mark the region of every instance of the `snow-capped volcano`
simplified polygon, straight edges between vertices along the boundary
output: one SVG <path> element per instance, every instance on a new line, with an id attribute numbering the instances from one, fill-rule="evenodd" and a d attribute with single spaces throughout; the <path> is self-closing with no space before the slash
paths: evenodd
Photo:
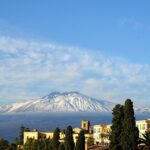
<path id="1" fill-rule="evenodd" d="M 98 100 L 82 94 L 77 92 L 66 92 L 64 93 L 54 92 L 52 93 L 39 99 L 32 100 L 28 100 L 24 102 L 19 103 L 15 103 L 7 105 L 0 105 L 0 113 L 10 113 L 21 112 L 19 113 L 28 112 L 70 112 L 111 112 L 115 104 L 107 101 L 102 100 Z"/>

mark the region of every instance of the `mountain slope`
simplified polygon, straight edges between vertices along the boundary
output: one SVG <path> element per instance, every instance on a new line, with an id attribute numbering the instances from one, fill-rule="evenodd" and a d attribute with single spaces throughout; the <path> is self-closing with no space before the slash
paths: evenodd
<path id="1" fill-rule="evenodd" d="M 27 112 L 111 112 L 115 104 L 107 101 L 94 99 L 87 96 L 79 93 L 77 92 L 66 92 L 64 93 L 54 92 L 42 98 L 34 100 L 28 100 L 24 102 L 20 103 L 15 103 L 8 105 L 0 105 L 0 113 L 9 113 L 22 112 L 20 113 Z"/>
<path id="2" fill-rule="evenodd" d="M 148 107 L 137 108 L 133 109 L 136 111 L 134 112 L 143 113 L 150 113 L 150 107 L 146 106 Z"/>

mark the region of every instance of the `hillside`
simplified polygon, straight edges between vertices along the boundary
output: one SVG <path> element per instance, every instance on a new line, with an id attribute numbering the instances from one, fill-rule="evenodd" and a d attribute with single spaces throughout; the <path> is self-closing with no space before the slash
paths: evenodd
<path id="1" fill-rule="evenodd" d="M 98 100 L 82 94 L 77 92 L 64 92 L 66 93 L 53 92 L 46 96 L 38 99 L 32 100 L 28 100 L 24 102 L 18 103 L 14 103 L 7 105 L 0 105 L 0 113 L 11 113 L 22 112 L 20 113 L 27 112 L 111 112 L 115 104 L 114 103 L 103 100 Z"/>

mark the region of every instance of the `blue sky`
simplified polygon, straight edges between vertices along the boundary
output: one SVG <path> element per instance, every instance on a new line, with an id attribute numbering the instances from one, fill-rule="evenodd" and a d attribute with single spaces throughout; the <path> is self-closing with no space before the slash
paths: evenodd
<path id="1" fill-rule="evenodd" d="M 43 1 L 37 0 L 24 1 L 16 0 L 11 1 L 7 0 L 1 0 L 0 3 L 0 103 L 7 103 L 17 101 L 21 101 L 30 98 L 37 98 L 45 95 L 53 91 L 68 91 L 75 90 L 93 97 L 104 99 L 118 103 L 122 103 L 127 98 L 132 98 L 137 106 L 143 106 L 149 102 L 150 95 L 149 93 L 150 85 L 148 84 L 150 80 L 150 46 L 149 42 L 150 36 L 150 21 L 149 16 L 150 12 L 149 7 L 150 1 L 130 1 L 108 0 L 102 1 L 78 0 L 74 1 L 70 0 L 57 1 L 47 0 Z"/>

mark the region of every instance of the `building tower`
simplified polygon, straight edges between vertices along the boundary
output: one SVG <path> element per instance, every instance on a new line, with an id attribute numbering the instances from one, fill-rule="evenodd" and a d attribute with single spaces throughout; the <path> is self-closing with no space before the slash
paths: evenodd
<path id="1" fill-rule="evenodd" d="M 81 127 L 84 131 L 85 130 L 89 132 L 90 125 L 90 121 L 86 120 L 82 120 L 81 123 Z"/>

